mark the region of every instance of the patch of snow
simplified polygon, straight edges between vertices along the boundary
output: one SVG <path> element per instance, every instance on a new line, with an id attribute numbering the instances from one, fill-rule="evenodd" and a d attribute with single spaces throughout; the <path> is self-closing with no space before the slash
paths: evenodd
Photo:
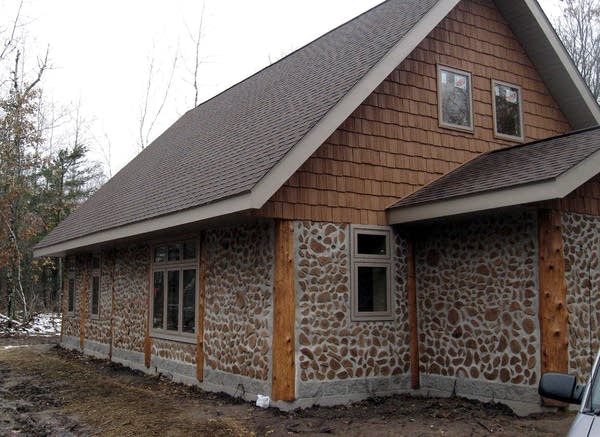
<path id="1" fill-rule="evenodd" d="M 6 335 L 19 335 L 42 336 L 55 336 L 60 334 L 61 326 L 61 317 L 59 313 L 41 313 L 33 316 L 32 321 L 25 325 L 15 320 L 12 321 L 12 325 L 9 329 L 8 324 L 10 319 L 6 316 L 0 313 L 0 331 Z"/>

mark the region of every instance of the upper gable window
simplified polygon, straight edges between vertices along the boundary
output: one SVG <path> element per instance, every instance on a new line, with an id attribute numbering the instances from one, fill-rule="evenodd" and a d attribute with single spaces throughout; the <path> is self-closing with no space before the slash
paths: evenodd
<path id="1" fill-rule="evenodd" d="M 443 66 L 438 66 L 438 96 L 439 118 L 440 126 L 463 130 L 473 131 L 472 99 L 471 78 L 470 73 Z"/>
<path id="2" fill-rule="evenodd" d="M 519 86 L 509 84 L 493 80 L 492 82 L 493 96 L 494 134 L 499 137 L 510 140 L 523 141 L 522 98 L 522 92 Z"/>

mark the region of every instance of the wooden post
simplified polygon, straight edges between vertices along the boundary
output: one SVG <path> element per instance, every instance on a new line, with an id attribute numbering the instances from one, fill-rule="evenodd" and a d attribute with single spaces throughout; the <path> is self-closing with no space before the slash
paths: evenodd
<path id="1" fill-rule="evenodd" d="M 83 282 L 80 295 L 80 300 L 79 304 L 80 308 L 80 348 L 83 352 L 84 349 L 85 337 L 88 314 L 89 304 L 89 275 L 90 261 L 87 256 L 83 256 L 83 272 L 82 279 L 83 277 Z"/>
<path id="2" fill-rule="evenodd" d="M 407 280 L 408 302 L 409 329 L 410 337 L 410 359 L 411 381 L 411 389 L 418 389 L 420 386 L 419 354 L 418 327 L 418 315 L 417 298 L 416 275 L 415 248 L 414 236 L 409 236 L 407 243 L 407 260 L 408 276 Z"/>
<path id="3" fill-rule="evenodd" d="M 207 259 L 206 254 L 206 232 L 202 231 L 200 235 L 199 270 L 198 277 L 198 290 L 197 321 L 198 319 L 197 328 L 196 361 L 196 373 L 198 381 L 203 381 L 204 359 L 204 332 L 205 310 L 205 298 L 206 276 L 206 263 Z"/>
<path id="4" fill-rule="evenodd" d="M 272 400 L 291 401 L 295 399 L 295 296 L 293 222 L 285 220 L 277 220 L 275 224 L 275 271 L 273 304 L 274 308 L 273 315 L 272 378 Z"/>
<path id="5" fill-rule="evenodd" d="M 115 286 L 116 266 L 117 250 L 113 248 L 112 253 L 112 261 L 111 284 L 111 308 L 110 315 L 109 338 L 109 352 L 108 356 L 109 360 L 112 360 L 113 349 L 114 327 L 115 298 Z"/>
<path id="6" fill-rule="evenodd" d="M 562 233 L 562 212 L 555 210 L 540 210 L 538 214 L 539 248 L 539 316 L 541 336 L 541 372 L 568 372 L 568 314 L 566 302 L 567 296 L 565 277 L 564 251 Z"/>
<path id="7" fill-rule="evenodd" d="M 153 292 L 152 263 L 152 249 L 153 248 L 149 247 L 148 252 L 148 265 L 147 282 L 148 280 L 147 289 L 147 301 L 146 305 L 147 313 L 147 320 L 145 333 L 144 346 L 144 362 L 146 368 L 150 368 L 151 364 L 152 339 L 150 335 L 150 329 L 152 322 L 152 311 L 150 307 L 151 303 L 151 295 Z"/>
<path id="8" fill-rule="evenodd" d="M 64 258 L 64 262 L 61 263 L 62 267 L 60 270 L 60 274 L 62 275 L 61 284 L 62 284 L 61 299 L 61 321 L 60 340 L 61 345 L 63 341 L 64 330 L 66 318 L 68 302 L 68 286 L 69 280 L 64 281 L 65 273 L 65 266 L 69 266 L 67 262 L 68 258 L 66 255 Z"/>

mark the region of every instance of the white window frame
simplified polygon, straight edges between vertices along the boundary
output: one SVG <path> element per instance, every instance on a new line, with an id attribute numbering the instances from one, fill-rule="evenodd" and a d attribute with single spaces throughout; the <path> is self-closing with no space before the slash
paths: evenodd
<path id="1" fill-rule="evenodd" d="M 100 308 L 102 284 L 101 276 L 102 268 L 102 258 L 100 253 L 93 253 L 90 260 L 90 267 L 89 300 L 89 310 L 90 318 L 96 319 L 100 319 Z M 92 303 L 93 301 L 93 283 L 94 277 L 98 278 L 98 313 L 93 313 L 92 309 L 93 307 Z M 94 262 L 94 258 L 98 258 L 98 268 L 93 268 Z"/>
<path id="2" fill-rule="evenodd" d="M 437 67 L 437 83 L 438 105 L 438 121 L 440 127 L 445 128 L 463 131 L 463 132 L 474 133 L 473 95 L 473 87 L 472 74 L 469 72 L 461 70 L 444 65 L 438 64 Z M 470 125 L 466 126 L 445 122 L 443 119 L 443 111 L 442 106 L 443 102 L 442 93 L 442 86 L 441 82 L 442 78 L 442 70 L 450 73 L 463 75 L 468 77 L 469 87 L 469 111 L 470 117 L 469 119 Z"/>
<path id="3" fill-rule="evenodd" d="M 167 241 L 154 244 L 151 248 L 151 258 L 150 299 L 150 306 L 149 310 L 150 318 L 150 329 L 152 337 L 181 342 L 195 344 L 198 327 L 199 269 L 199 243 L 197 238 L 188 238 L 188 239 L 173 241 Z M 195 270 L 195 282 L 194 333 L 182 332 L 183 325 L 183 270 Z M 168 293 L 168 271 L 179 271 L 179 297 L 178 320 L 178 331 L 166 330 L 167 316 Z M 154 276 L 155 272 L 163 272 L 163 328 L 154 328 Z M 176 261 L 155 262 L 155 252 L 156 248 L 162 246 L 176 245 L 181 244 L 180 255 L 180 259 Z M 194 242 L 196 255 L 194 259 L 183 260 L 183 245 L 190 242 Z"/>
<path id="4" fill-rule="evenodd" d="M 77 307 L 76 303 L 77 301 L 76 297 L 77 293 L 76 280 L 76 257 L 71 257 L 66 259 L 67 271 L 67 315 L 74 315 Z M 70 284 L 73 280 L 73 309 L 69 311 L 70 291 Z"/>
<path id="5" fill-rule="evenodd" d="M 491 89 L 493 113 L 493 128 L 494 136 L 497 138 L 510 141 L 524 142 L 525 139 L 524 134 L 525 127 L 523 121 L 523 95 L 521 86 L 493 79 L 491 81 L 492 85 Z M 508 87 L 517 89 L 519 98 L 518 102 L 519 104 L 519 119 L 521 135 L 519 136 L 514 136 L 498 132 L 497 129 L 497 117 L 496 98 L 495 91 L 496 85 Z"/>
<path id="6" fill-rule="evenodd" d="M 353 225 L 351 228 L 351 269 L 352 273 L 351 280 L 351 321 L 389 321 L 393 320 L 392 277 L 393 271 L 392 240 L 392 231 L 390 227 L 378 226 Z M 387 311 L 360 312 L 358 311 L 358 267 L 386 267 L 386 295 Z M 386 236 L 386 255 L 358 254 L 358 234 L 381 235 Z"/>

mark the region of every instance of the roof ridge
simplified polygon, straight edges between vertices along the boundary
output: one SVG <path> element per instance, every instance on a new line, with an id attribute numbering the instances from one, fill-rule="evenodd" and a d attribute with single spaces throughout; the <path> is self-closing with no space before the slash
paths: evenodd
<path id="1" fill-rule="evenodd" d="M 389 2 L 394 0 L 384 0 L 358 15 L 340 24 L 334 28 L 321 35 L 298 48 L 272 63 L 260 69 L 254 73 L 235 83 L 218 93 L 185 112 L 185 115 L 206 104 L 232 89 L 253 78 L 268 69 L 282 62 L 293 55 L 329 35 L 335 31 L 348 24 L 357 20 L 367 14 Z"/>

